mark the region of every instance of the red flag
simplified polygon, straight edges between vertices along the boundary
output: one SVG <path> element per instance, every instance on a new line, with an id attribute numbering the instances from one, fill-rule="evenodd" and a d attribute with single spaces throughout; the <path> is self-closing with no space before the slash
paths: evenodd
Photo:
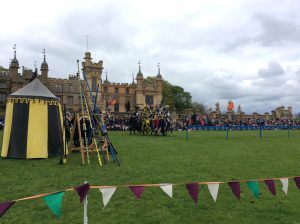
<path id="1" fill-rule="evenodd" d="M 114 105 L 117 104 L 117 99 L 115 95 L 111 98 L 110 103 L 110 105 Z"/>
<path id="2" fill-rule="evenodd" d="M 234 109 L 234 105 L 233 101 L 230 100 L 228 103 L 227 111 L 228 109 L 228 111 L 232 111 Z"/>

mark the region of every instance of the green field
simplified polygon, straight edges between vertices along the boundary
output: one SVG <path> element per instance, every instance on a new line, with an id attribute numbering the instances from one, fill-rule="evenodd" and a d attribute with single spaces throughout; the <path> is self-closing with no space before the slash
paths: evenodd
<path id="1" fill-rule="evenodd" d="M 235 198 L 227 184 L 220 185 L 218 200 L 214 203 L 206 185 L 200 186 L 199 203 L 195 206 L 184 185 L 185 183 L 203 181 L 217 181 L 246 180 L 264 178 L 296 176 L 300 175 L 299 163 L 300 155 L 300 131 L 291 131 L 290 139 L 287 135 L 287 131 L 263 131 L 263 140 L 260 140 L 258 131 L 233 131 L 229 133 L 229 140 L 225 140 L 225 131 L 197 131 L 189 133 L 189 141 L 185 141 L 185 132 L 177 132 L 171 136 L 164 137 L 144 136 L 139 135 L 131 136 L 125 132 L 110 132 L 111 139 L 118 150 L 122 166 L 118 167 L 112 163 L 100 168 L 95 158 L 91 158 L 91 165 L 82 166 L 80 154 L 73 153 L 69 158 L 67 165 L 58 165 L 59 158 L 43 160 L 22 160 L 0 159 L 1 183 L 0 201 L 7 201 L 37 194 L 61 190 L 81 184 L 86 180 L 92 185 L 120 185 L 150 183 L 167 183 L 182 184 L 174 186 L 172 200 L 158 187 L 147 187 L 141 199 L 136 199 L 127 187 L 119 187 L 105 209 L 103 209 L 101 193 L 96 189 L 91 190 L 88 199 L 88 211 L 89 223 L 210 223 L 281 223 L 300 223 L 299 209 L 300 201 L 300 193 L 292 179 L 289 183 L 289 191 L 287 197 L 282 190 L 280 181 L 276 181 L 277 196 L 273 197 L 268 191 L 264 183 L 260 183 L 260 199 L 254 198 L 245 183 L 241 183 L 241 201 Z M 62 207 L 62 218 L 56 218 L 41 198 L 27 201 L 18 202 L 0 219 L 0 223 L 20 223 L 24 224 L 39 223 L 83 223 L 83 208 L 80 204 L 78 194 L 73 191 L 68 191 L 64 197 Z"/>

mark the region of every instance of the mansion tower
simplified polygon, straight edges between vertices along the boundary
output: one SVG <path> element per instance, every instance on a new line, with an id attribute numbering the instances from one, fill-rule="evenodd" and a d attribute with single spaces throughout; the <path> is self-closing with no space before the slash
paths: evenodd
<path id="1" fill-rule="evenodd" d="M 139 69 L 134 80 L 130 83 L 112 83 L 107 79 L 107 73 L 104 81 L 103 78 L 103 61 L 93 62 L 91 56 L 91 52 L 86 52 L 82 66 L 82 72 L 86 77 L 92 92 L 92 100 L 89 93 L 86 95 L 91 103 L 96 99 L 96 106 L 102 110 L 105 110 L 113 112 L 127 112 L 135 110 L 136 106 L 142 108 L 147 105 L 160 105 L 162 98 L 162 76 L 160 73 L 160 68 L 158 65 L 158 73 L 155 78 L 145 79 L 139 62 Z M 36 68 L 35 71 L 23 67 L 21 73 L 18 72 L 20 68 L 15 49 L 13 59 L 12 59 L 8 70 L 0 71 L 0 112 L 2 115 L 5 111 L 6 99 L 8 95 L 16 91 L 26 85 L 35 76 L 54 94 L 59 97 L 62 103 L 66 105 L 67 110 L 73 112 L 80 111 L 80 93 L 79 82 L 75 75 L 69 75 L 68 79 L 52 78 L 48 76 L 49 68 L 46 59 L 45 50 L 43 53 L 43 61 L 40 68 L 40 75 Z M 88 89 L 85 81 L 83 81 L 86 92 Z M 115 103 L 111 103 L 113 98 Z"/>

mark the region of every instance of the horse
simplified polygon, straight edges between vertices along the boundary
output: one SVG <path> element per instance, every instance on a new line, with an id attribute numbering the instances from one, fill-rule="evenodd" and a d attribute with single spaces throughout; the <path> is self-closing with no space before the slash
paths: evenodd
<path id="1" fill-rule="evenodd" d="M 143 119 L 142 125 L 142 129 L 143 135 L 148 134 L 151 132 L 152 132 L 152 120 L 150 118 L 147 118 Z"/>
<path id="2" fill-rule="evenodd" d="M 132 132 L 135 134 L 137 133 L 135 132 L 141 133 L 142 131 L 142 123 L 139 117 L 131 115 L 129 121 L 129 128 L 130 134 L 131 136 Z"/>
<path id="3" fill-rule="evenodd" d="M 173 127 L 169 119 L 166 119 L 166 136 L 168 131 L 172 134 L 173 132 Z"/>
<path id="4" fill-rule="evenodd" d="M 164 118 L 155 118 L 153 121 L 152 129 L 151 134 L 153 133 L 155 133 L 153 134 L 158 136 L 159 132 L 160 133 L 164 136 L 166 135 L 166 119 Z"/>

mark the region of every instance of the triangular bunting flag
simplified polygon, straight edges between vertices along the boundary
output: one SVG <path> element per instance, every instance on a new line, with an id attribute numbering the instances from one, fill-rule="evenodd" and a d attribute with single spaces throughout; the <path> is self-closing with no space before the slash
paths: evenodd
<path id="1" fill-rule="evenodd" d="M 219 183 L 210 183 L 212 184 L 207 184 L 209 191 L 214 201 L 216 202 L 219 188 Z"/>
<path id="2" fill-rule="evenodd" d="M 10 202 L 6 202 L 0 203 L 0 219 L 13 204 L 14 206 L 15 201 L 8 201 Z"/>
<path id="3" fill-rule="evenodd" d="M 65 192 L 60 192 L 52 194 L 43 197 L 43 199 L 48 206 L 55 215 L 55 216 L 60 217 L 61 215 L 61 210 L 63 197 Z"/>
<path id="4" fill-rule="evenodd" d="M 228 184 L 230 187 L 232 191 L 238 200 L 239 198 L 240 200 L 240 186 L 239 182 L 228 182 Z"/>
<path id="5" fill-rule="evenodd" d="M 256 198 L 259 198 L 259 194 L 260 194 L 259 190 L 259 186 L 257 181 L 248 181 L 247 184 L 248 187 Z"/>
<path id="6" fill-rule="evenodd" d="M 172 196 L 172 191 L 173 185 L 171 184 L 160 184 L 160 188 L 170 197 L 172 198 L 173 194 Z"/>
<path id="7" fill-rule="evenodd" d="M 88 183 L 75 187 L 74 188 L 77 192 L 80 198 L 80 202 L 82 203 L 88 193 L 90 189 L 90 185 Z"/>
<path id="8" fill-rule="evenodd" d="M 196 205 L 198 201 L 198 200 L 199 184 L 197 183 L 190 183 L 186 184 L 186 187 L 190 195 L 195 203 Z"/>
<path id="9" fill-rule="evenodd" d="M 116 187 L 110 187 L 108 188 L 101 188 L 99 189 L 102 194 L 102 196 L 104 207 L 103 207 L 104 209 L 110 200 L 112 196 L 116 190 Z"/>
<path id="10" fill-rule="evenodd" d="M 268 179 L 264 180 L 264 181 L 268 188 L 271 193 L 275 196 L 276 196 L 276 192 L 275 183 L 273 179 Z"/>
<path id="11" fill-rule="evenodd" d="M 289 182 L 288 178 L 281 178 L 280 180 L 283 186 L 282 185 L 282 189 L 285 193 L 286 195 L 288 192 L 288 186 Z"/>
<path id="12" fill-rule="evenodd" d="M 141 196 L 144 191 L 144 186 L 129 186 L 129 188 L 134 194 L 137 198 L 141 198 Z"/>
<path id="13" fill-rule="evenodd" d="M 294 182 L 295 180 L 296 185 L 300 191 L 300 177 L 294 177 Z"/>

